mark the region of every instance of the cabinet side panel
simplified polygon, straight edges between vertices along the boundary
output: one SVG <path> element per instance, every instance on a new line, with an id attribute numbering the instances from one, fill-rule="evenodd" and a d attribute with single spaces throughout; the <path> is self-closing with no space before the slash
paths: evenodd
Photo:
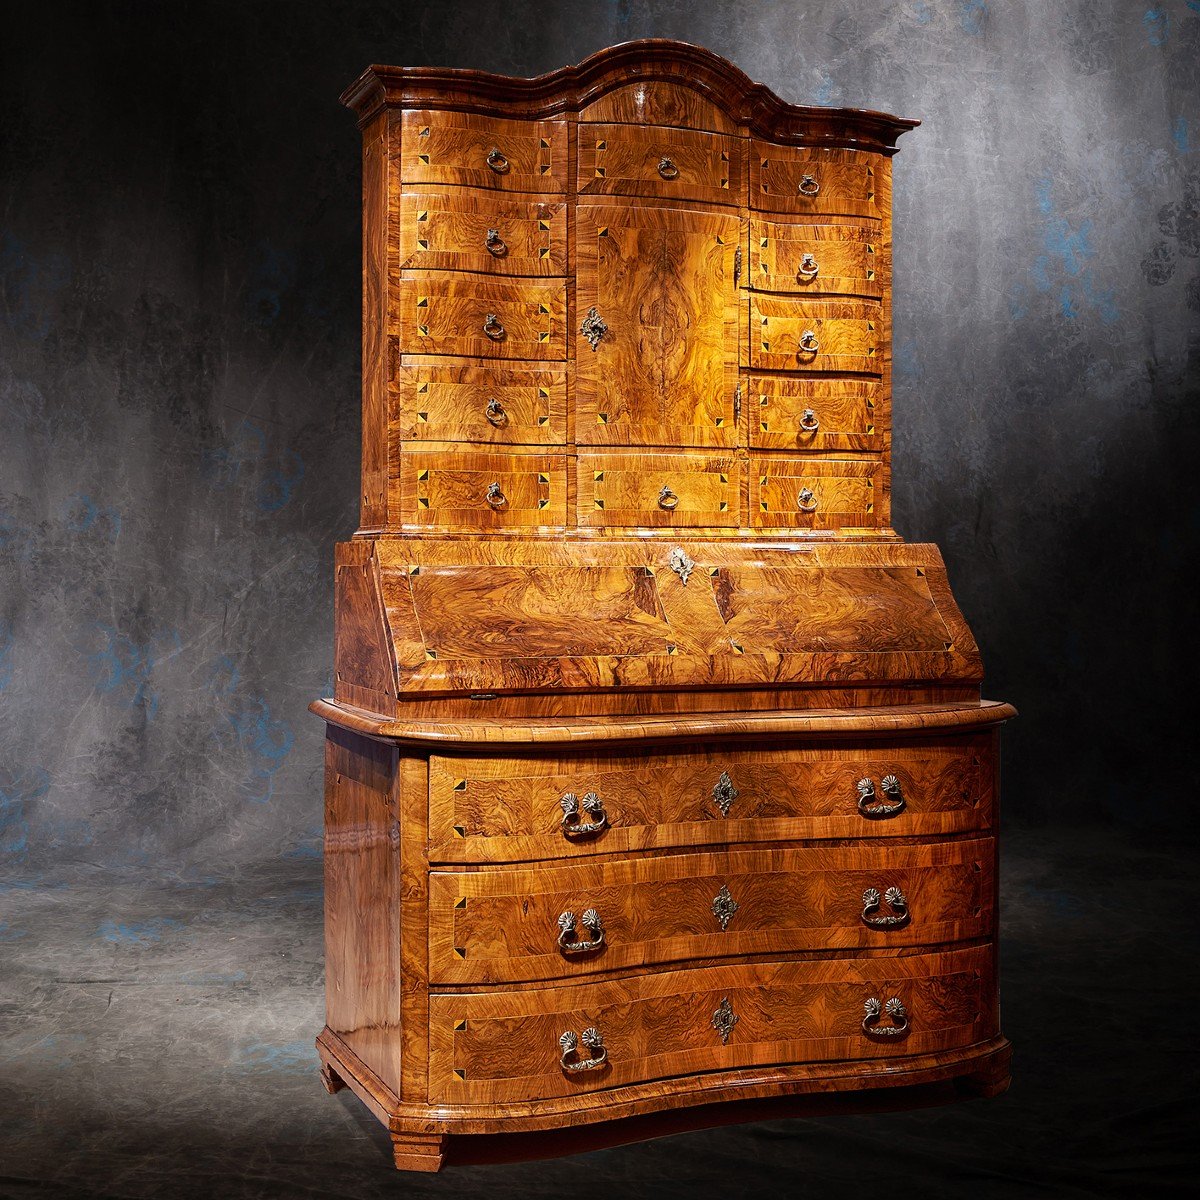
<path id="1" fill-rule="evenodd" d="M 399 1092 L 400 1075 L 399 946 L 399 827 L 395 803 L 396 747 L 329 725 L 326 732 L 324 873 L 325 883 L 326 1017 L 328 1026 L 394 1091 Z"/>

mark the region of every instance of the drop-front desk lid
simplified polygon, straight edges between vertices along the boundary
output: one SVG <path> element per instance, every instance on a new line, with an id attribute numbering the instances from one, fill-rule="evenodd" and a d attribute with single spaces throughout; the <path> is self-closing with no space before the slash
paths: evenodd
<path id="1" fill-rule="evenodd" d="M 978 681 L 982 669 L 976 645 L 952 597 L 941 557 L 935 546 L 896 544 L 756 545 L 743 542 L 418 540 L 395 537 L 338 546 L 338 675 L 393 695 L 576 691 L 926 681 Z"/>

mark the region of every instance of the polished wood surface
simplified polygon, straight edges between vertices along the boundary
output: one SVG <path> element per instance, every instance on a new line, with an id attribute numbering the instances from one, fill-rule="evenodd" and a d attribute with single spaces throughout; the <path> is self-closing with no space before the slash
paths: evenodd
<path id="1" fill-rule="evenodd" d="M 988 1096 L 1007 1086 L 1009 1047 L 999 1032 L 996 975 L 998 730 L 1013 708 L 979 699 L 982 661 L 935 546 L 903 544 L 891 522 L 891 158 L 897 137 L 916 123 L 872 112 L 789 106 L 712 53 L 653 39 L 616 47 L 534 81 L 434 68 L 370 68 L 345 94 L 363 129 L 363 467 L 359 534 L 337 549 L 334 696 L 311 706 L 327 723 L 325 807 L 327 1026 L 318 1039 L 323 1086 L 350 1089 L 389 1130 L 397 1168 L 433 1172 L 450 1162 L 560 1152 L 560 1129 L 596 1146 L 747 1117 L 785 1101 L 833 1112 L 835 1096 L 950 1086 Z"/>

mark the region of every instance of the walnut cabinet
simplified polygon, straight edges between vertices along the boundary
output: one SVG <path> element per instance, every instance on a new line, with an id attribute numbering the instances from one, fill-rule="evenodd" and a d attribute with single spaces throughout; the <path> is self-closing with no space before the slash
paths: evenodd
<path id="1" fill-rule="evenodd" d="M 350 1087 L 391 1132 L 397 1167 L 433 1171 L 446 1162 L 562 1153 L 732 1120 L 824 1110 L 833 1092 L 927 1102 L 929 1088 L 994 1095 L 1008 1084 L 1009 1045 L 1000 1032 L 997 983 L 997 737 L 1012 707 L 980 698 L 981 662 L 935 546 L 905 543 L 891 526 L 891 187 L 895 140 L 917 123 L 873 112 L 790 106 L 713 54 L 677 42 L 629 42 L 535 80 L 468 71 L 371 67 L 344 94 L 363 131 L 363 444 L 360 530 L 336 550 L 335 694 L 311 706 L 325 722 L 327 1024 L 317 1041 L 327 1087 Z"/>

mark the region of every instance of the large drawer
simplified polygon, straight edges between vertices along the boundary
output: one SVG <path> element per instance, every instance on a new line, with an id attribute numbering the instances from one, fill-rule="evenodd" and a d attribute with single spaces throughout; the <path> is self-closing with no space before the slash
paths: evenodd
<path id="1" fill-rule="evenodd" d="M 878 202 L 878 182 L 887 172 L 886 160 L 874 154 L 846 150 L 781 146 L 755 140 L 750 146 L 750 205 L 752 209 L 809 214 L 831 214 L 882 217 L 887 207 Z"/>
<path id="2" fill-rule="evenodd" d="M 876 421 L 883 402 L 881 383 L 874 379 L 815 379 L 800 376 L 749 376 L 746 383 L 749 407 L 749 445 L 759 449 L 801 449 L 809 451 L 846 450 L 883 450 L 883 439 Z"/>
<path id="3" fill-rule="evenodd" d="M 578 523 L 582 526 L 736 527 L 739 523 L 740 491 L 738 464 L 733 455 L 704 453 L 609 452 L 581 453 L 578 458 Z"/>
<path id="4" fill-rule="evenodd" d="M 930 945 L 986 936 L 992 931 L 994 842 L 986 839 L 915 845 L 870 844 L 857 847 L 786 849 L 653 856 L 606 863 L 582 862 L 556 867 L 430 873 L 429 972 L 433 984 L 499 983 L 572 977 L 629 967 L 736 955 Z"/>
<path id="5" fill-rule="evenodd" d="M 882 345 L 885 331 L 881 308 L 876 302 L 853 300 L 831 301 L 752 293 L 750 303 L 749 365 L 755 368 L 821 373 L 840 372 L 880 375 L 883 369 Z"/>
<path id="6" fill-rule="evenodd" d="M 883 511 L 882 494 L 883 469 L 881 461 L 822 459 L 803 459 L 758 455 L 751 460 L 750 521 L 753 527 L 767 529 L 789 528 L 823 530 L 847 528 L 873 528 L 880 524 Z"/>
<path id="7" fill-rule="evenodd" d="M 772 292 L 814 294 L 830 293 L 880 298 L 887 271 L 880 241 L 881 232 L 878 223 L 828 223 L 770 220 L 755 215 L 750 222 L 749 286 L 756 290 Z"/>
<path id="8" fill-rule="evenodd" d="M 522 991 L 430 995 L 429 1096 L 432 1101 L 461 1104 L 547 1099 L 682 1075 L 739 1068 L 851 1060 L 890 1059 L 967 1047 L 994 1035 L 997 1025 L 992 948 L 987 945 L 936 954 L 758 964 L 651 973 L 615 981 Z"/>
<path id="9" fill-rule="evenodd" d="M 933 836 L 989 829 L 992 817 L 994 736 L 990 733 L 858 743 L 816 742 L 800 746 L 719 746 L 668 753 L 622 752 L 573 756 L 433 756 L 430 761 L 430 860 L 434 862 L 517 861 L 575 857 L 648 848 L 794 839 Z M 579 802 L 574 817 L 563 809 L 568 796 Z M 600 826 L 592 834 L 574 832 L 589 825 Z"/>

